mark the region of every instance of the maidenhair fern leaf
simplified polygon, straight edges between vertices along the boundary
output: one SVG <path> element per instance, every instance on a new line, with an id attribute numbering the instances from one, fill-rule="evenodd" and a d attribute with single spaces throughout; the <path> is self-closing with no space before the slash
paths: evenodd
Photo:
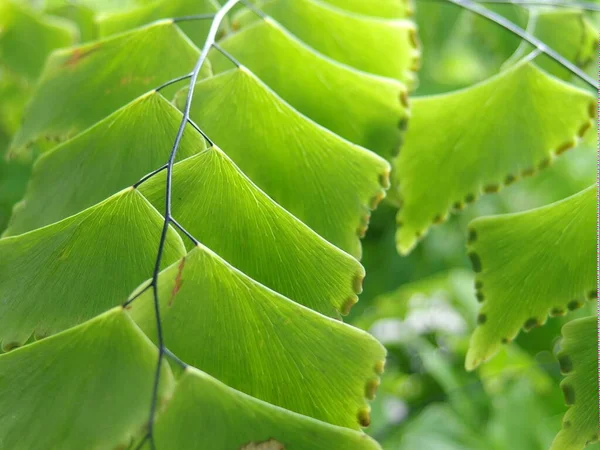
<path id="1" fill-rule="evenodd" d="M 203 0 L 199 1 L 181 0 L 160 0 L 141 4 L 138 7 L 101 15 L 98 19 L 99 36 L 106 36 L 131 29 L 159 19 L 176 18 L 202 14 L 214 14 L 220 6 L 216 0 Z M 210 20 L 199 21 L 194 21 L 177 23 L 179 27 L 187 34 L 194 43 L 201 46 L 206 38 L 210 24 Z"/>
<path id="2" fill-rule="evenodd" d="M 553 443 L 551 450 L 580 450 L 589 444 L 599 440 L 600 427 L 598 417 L 598 350 L 597 346 L 598 338 L 598 321 L 595 317 L 574 320 L 563 327 L 562 351 L 558 354 L 561 370 L 566 376 L 561 385 L 567 403 L 570 407 L 563 420 L 562 428 Z"/>
<path id="3" fill-rule="evenodd" d="M 64 18 L 75 24 L 79 30 L 79 40 L 81 43 L 88 42 L 97 38 L 97 25 L 95 12 L 87 6 L 85 6 L 78 2 L 58 2 L 55 4 L 47 5 L 44 12 L 50 15 Z"/>
<path id="4" fill-rule="evenodd" d="M 148 3 L 148 0 L 79 0 L 76 2 L 67 2 L 64 0 L 44 0 L 44 5 L 47 10 L 51 10 L 62 6 L 66 3 L 73 3 L 90 9 L 96 14 L 108 14 L 113 12 L 133 9 L 141 4 Z"/>
<path id="5" fill-rule="evenodd" d="M 133 184 L 146 174 L 159 167 L 168 159 L 173 139 L 181 120 L 181 113 L 154 90 L 132 102 L 72 139 L 41 155 L 34 165 L 33 172 L 25 197 L 15 208 L 5 235 L 20 234 L 63 219 L 103 200 L 115 193 Z M 190 126 L 185 132 L 179 153 L 181 159 L 205 149 L 205 139 Z"/>
<path id="6" fill-rule="evenodd" d="M 326 241 L 268 197 L 247 178 L 220 149 L 214 147 L 176 164 L 173 176 L 173 217 L 201 242 L 250 277 L 297 302 L 329 316 L 339 317 L 340 312 L 346 313 L 357 300 L 364 274 L 362 266 L 353 258 Z M 139 187 L 141 191 L 154 205 L 164 205 L 164 176 L 159 175 Z"/>
<path id="7" fill-rule="evenodd" d="M 0 396 L 2 403 L 0 414 L 0 446 L 5 449 L 18 450 L 62 449 L 104 449 L 125 448 L 135 436 L 142 432 L 147 419 L 148 402 L 152 391 L 156 361 L 156 349 L 119 307 L 97 317 L 90 321 L 52 337 L 0 356 Z M 159 399 L 166 400 L 173 388 L 173 378 L 167 366 L 163 364 Z"/>
<path id="8" fill-rule="evenodd" d="M 145 92 L 171 79 L 190 71 L 198 55 L 197 49 L 172 21 L 163 21 L 153 25 L 82 46 L 54 52 L 48 60 L 36 92 L 28 108 L 23 125 L 15 137 L 11 147 L 12 156 L 23 152 L 29 146 L 37 142 L 43 150 L 71 137 L 100 120 Z M 211 70 L 207 65 L 205 75 Z"/>
<path id="9" fill-rule="evenodd" d="M 95 206 L 55 224 L 24 234 L 0 240 L 0 330 L 0 341 L 4 350 L 23 345 L 31 336 L 44 337 L 77 325 L 125 301 L 129 294 L 152 270 L 162 223 L 160 215 L 136 190 L 128 189 Z M 184 247 L 178 235 L 171 229 L 167 241 L 163 267 L 168 265 L 185 254 Z"/>
<path id="10" fill-rule="evenodd" d="M 333 424 L 353 428 L 369 425 L 369 409 L 365 396 L 373 398 L 385 360 L 385 350 L 374 338 L 362 331 L 316 313 L 291 301 L 258 283 L 229 265 L 221 258 L 203 246 L 198 246 L 160 275 L 158 284 L 164 333 L 169 337 L 169 349 L 185 361 L 217 378 L 229 386 L 272 404 Z M 156 323 L 151 291 L 147 291 L 132 306 L 132 316 L 148 336 L 156 337 Z"/>
<path id="11" fill-rule="evenodd" d="M 397 153 L 409 114 L 406 87 L 399 82 L 361 72 L 322 56 L 298 40 L 272 19 L 268 18 L 245 28 L 221 41 L 220 45 L 248 68 L 294 108 L 340 136 L 371 150 L 388 159 Z M 232 62 L 215 50 L 210 56 L 216 73 L 232 69 Z M 254 44 L 260 42 L 260 46 Z"/>
<path id="12" fill-rule="evenodd" d="M 356 257 L 362 255 L 359 237 L 364 235 L 369 219 L 370 209 L 374 209 L 385 194 L 385 190 L 389 185 L 389 165 L 386 161 L 322 128 L 293 109 L 249 71 L 242 68 L 211 77 L 196 85 L 195 100 L 190 116 L 236 163 L 246 175 L 277 202 L 326 239 Z M 176 103 L 182 109 L 187 88 L 179 94 Z M 231 121 L 230 117 L 243 117 L 244 121 Z"/>
<path id="13" fill-rule="evenodd" d="M 7 69 L 30 80 L 35 80 L 39 75 L 43 67 L 46 58 L 51 51 L 55 49 L 72 45 L 76 38 L 76 29 L 68 22 L 55 18 L 45 17 L 25 5 L 12 0 L 0 0 L 0 67 Z"/>
<path id="14" fill-rule="evenodd" d="M 596 99 L 588 93 L 555 79 L 529 63 L 524 62 L 479 85 L 450 94 L 420 98 L 413 102 L 413 118 L 406 137 L 406 142 L 395 164 L 401 205 L 397 218 L 398 226 L 397 243 L 400 253 L 408 253 L 425 234 L 431 224 L 445 222 L 450 210 L 459 210 L 485 192 L 497 192 L 501 187 L 550 164 L 554 158 L 575 145 L 592 124 L 591 120 L 595 115 Z"/>
<path id="15" fill-rule="evenodd" d="M 413 14 L 413 8 L 412 0 L 371 0 L 367 1 L 363 0 L 321 0 L 321 1 L 352 12 L 365 15 L 387 18 L 401 18 L 409 16 Z"/>
<path id="16" fill-rule="evenodd" d="M 197 370 L 188 368 L 178 383 L 173 397 L 156 423 L 156 438 L 157 448 L 164 450 L 194 450 L 217 449 L 262 450 L 379 450 L 380 448 L 371 438 L 358 432 L 330 425 L 281 409 L 238 392 Z"/>
<path id="17" fill-rule="evenodd" d="M 533 35 L 552 48 L 568 60 L 581 67 L 589 65 L 596 56 L 598 45 L 598 32 L 595 27 L 586 17 L 583 11 L 575 10 L 542 10 L 535 13 L 531 13 L 530 26 Z M 536 65 L 550 73 L 563 79 L 568 79 L 572 78 L 572 73 L 547 55 L 541 55 L 536 58 Z M 530 44 L 523 41 L 511 59 L 511 61 L 518 61 L 534 49 Z"/>
<path id="18" fill-rule="evenodd" d="M 276 20 L 289 31 L 312 48 L 337 61 L 366 72 L 397 79 L 412 87 L 416 84 L 415 72 L 419 69 L 420 57 L 416 28 L 413 22 L 406 20 L 384 20 L 348 13 L 342 10 L 330 7 L 318 0 L 275 0 L 266 3 L 261 9 Z M 239 28 L 260 19 L 253 11 L 247 10 L 233 21 L 233 28 Z M 374 47 L 380 50 L 374 52 Z M 382 58 L 382 53 L 388 56 Z"/>
<path id="19" fill-rule="evenodd" d="M 478 319 L 479 324 L 472 337 L 466 363 L 467 369 L 473 369 L 497 352 L 502 342 L 508 342 L 515 338 L 521 328 L 527 330 L 545 323 L 548 315 L 563 315 L 566 311 L 581 307 L 586 298 L 596 298 L 596 233 L 597 187 L 591 187 L 562 201 L 537 209 L 515 214 L 477 219 L 470 226 L 469 254 L 477 274 L 476 283 L 479 299 L 484 302 Z"/>

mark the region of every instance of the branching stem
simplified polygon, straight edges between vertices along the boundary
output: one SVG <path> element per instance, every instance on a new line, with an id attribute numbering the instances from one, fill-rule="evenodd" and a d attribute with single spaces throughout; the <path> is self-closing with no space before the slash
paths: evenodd
<path id="1" fill-rule="evenodd" d="M 577 9 L 588 11 L 600 12 L 600 5 L 591 2 L 575 1 L 571 2 L 562 0 L 476 0 L 477 3 L 484 4 L 509 4 L 521 6 L 544 6 L 560 8 Z"/>
<path id="2" fill-rule="evenodd" d="M 190 78 L 189 87 L 183 112 L 183 116 L 169 157 L 166 165 L 145 177 L 138 183 L 143 182 L 157 173 L 166 169 L 166 178 L 164 220 L 151 282 L 157 334 L 158 356 L 152 392 L 151 404 L 148 425 L 147 439 L 152 450 L 156 450 L 154 438 L 154 426 L 158 400 L 158 393 L 163 359 L 164 355 L 174 355 L 165 348 L 160 309 L 158 289 L 158 280 L 169 227 L 172 223 L 196 243 L 199 242 L 172 218 L 172 178 L 174 162 L 187 124 L 190 123 L 190 113 L 194 90 L 200 71 L 206 60 L 209 52 L 214 45 L 218 31 L 225 17 L 241 0 L 228 0 L 214 16 L 203 48 L 191 74 L 184 78 Z M 196 124 L 192 125 L 200 131 Z"/>
<path id="3" fill-rule="evenodd" d="M 471 0 L 447 0 L 447 1 L 470 11 L 488 20 L 501 26 L 529 43 L 546 55 L 553 59 L 589 85 L 597 90 L 599 89 L 599 84 L 578 67 L 572 63 L 531 34 L 504 17 L 482 6 Z"/>

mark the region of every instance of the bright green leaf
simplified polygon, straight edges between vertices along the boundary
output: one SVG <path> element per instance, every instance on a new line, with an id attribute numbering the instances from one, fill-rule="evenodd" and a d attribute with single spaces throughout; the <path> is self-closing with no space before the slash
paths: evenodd
<path id="1" fill-rule="evenodd" d="M 98 37 L 96 14 L 92 9 L 79 3 L 73 3 L 69 2 L 62 5 L 57 5 L 45 10 L 45 12 L 51 15 L 62 17 L 76 24 L 79 30 L 79 39 L 81 43 L 92 41 Z"/>
<path id="2" fill-rule="evenodd" d="M 159 416 L 156 425 L 156 438 L 157 448 L 163 450 L 205 450 L 209 449 L 254 450 L 379 450 L 380 446 L 367 436 L 358 432 L 326 424 L 273 406 L 238 392 L 197 370 L 188 368 L 178 384 L 172 400 L 168 403 L 165 413 Z"/>
<path id="3" fill-rule="evenodd" d="M 533 35 L 571 62 L 581 67 L 589 65 L 597 55 L 598 43 L 598 31 L 586 17 L 582 10 L 562 10 L 541 10 L 531 16 L 529 28 Z M 569 79 L 573 76 L 571 72 L 553 59 L 545 55 L 540 55 L 535 60 L 539 67 L 563 79 Z M 508 63 L 518 61 L 532 51 L 535 48 L 523 40 L 519 47 Z"/>
<path id="4" fill-rule="evenodd" d="M 575 145 L 592 124 L 590 119 L 595 116 L 596 100 L 592 95 L 549 76 L 531 64 L 522 63 L 479 85 L 449 94 L 419 98 L 413 102 L 413 115 L 402 151 L 395 163 L 401 207 L 397 217 L 398 226 L 397 243 L 399 251 L 405 254 L 411 251 L 433 223 L 440 223 L 446 220 L 450 210 L 460 210 L 483 193 L 498 191 L 501 187 L 550 164 L 552 159 Z"/>
<path id="5" fill-rule="evenodd" d="M 317 0 L 275 0 L 266 3 L 261 9 L 306 44 L 322 54 L 342 63 L 363 71 L 392 78 L 397 79 L 412 87 L 416 84 L 415 72 L 419 69 L 420 55 L 417 34 L 414 23 L 408 20 L 384 20 L 353 14 L 327 5 Z M 247 10 L 233 21 L 233 27 L 237 28 L 260 19 L 253 11 Z"/>
<path id="6" fill-rule="evenodd" d="M 242 272 L 283 295 L 328 316 L 339 317 L 340 312 L 346 313 L 357 300 L 356 294 L 360 292 L 364 269 L 356 260 L 323 239 L 268 197 L 247 178 L 220 149 L 214 147 L 178 163 L 175 167 L 173 177 L 173 204 L 172 209 L 174 218 L 201 242 Z M 164 203 L 164 176 L 160 174 L 139 187 L 141 192 L 154 204 L 161 208 Z"/>
<path id="7" fill-rule="evenodd" d="M 388 159 L 397 153 L 408 118 L 408 102 L 406 87 L 397 81 L 368 74 L 338 63 L 317 53 L 298 40 L 271 18 L 251 25 L 221 41 L 220 45 L 247 67 L 294 108 L 335 133 Z M 232 69 L 232 62 L 215 50 L 209 54 L 216 73 Z"/>
<path id="8" fill-rule="evenodd" d="M 215 13 L 219 7 L 217 0 L 203 0 L 199 1 L 181 0 L 159 0 L 145 3 L 136 8 L 100 15 L 98 22 L 100 36 L 106 36 L 131 29 L 159 19 L 170 18 L 175 18 L 194 15 Z M 193 20 L 177 24 L 199 47 L 203 44 L 212 20 Z"/>
<path id="9" fill-rule="evenodd" d="M 326 0 L 321 0 L 342 9 L 363 15 L 390 18 L 401 18 L 409 16 L 413 14 L 413 8 L 412 0 Z"/>
<path id="10" fill-rule="evenodd" d="M 33 334 L 36 338 L 47 336 L 81 323 L 114 306 L 124 302 L 131 291 L 152 273 L 163 219 L 160 215 L 136 190 L 128 189 L 95 206 L 55 224 L 24 234 L 0 240 L 0 328 L 0 339 L 4 350 L 23 345 Z M 169 231 L 163 262 L 164 268 L 185 253 L 182 242 L 174 231 Z"/>
<path id="11" fill-rule="evenodd" d="M 100 120 L 140 95 L 164 82 L 189 72 L 198 56 L 198 50 L 172 22 L 164 21 L 147 27 L 82 46 L 53 53 L 48 61 L 35 94 L 28 108 L 23 125 L 15 137 L 11 147 L 12 156 L 24 153 L 25 149 L 35 143 L 39 143 L 43 150 L 71 137 Z M 204 74 L 209 73 L 210 69 L 206 64 Z"/>
<path id="12" fill-rule="evenodd" d="M 361 255 L 359 236 L 364 235 L 371 211 L 384 196 L 389 183 L 389 164 L 374 154 L 343 139 L 312 122 L 285 103 L 249 71 L 240 69 L 226 72 L 197 84 L 191 114 L 192 119 L 231 157 L 246 175 L 277 202 L 326 239 L 356 257 Z M 182 91 L 176 102 L 182 109 L 187 89 Z M 240 122 L 229 120 L 235 116 L 246 118 Z"/>
<path id="13" fill-rule="evenodd" d="M 32 177 L 24 199 L 15 208 L 5 235 L 20 234 L 63 219 L 103 200 L 139 180 L 142 176 L 163 165 L 168 159 L 176 133 L 181 121 L 181 113 L 154 90 L 135 100 L 74 138 L 41 155 L 34 165 Z M 187 127 L 178 154 L 181 159 L 205 149 L 205 140 L 191 127 Z"/>
<path id="14" fill-rule="evenodd" d="M 198 246 L 182 259 L 160 274 L 158 285 L 163 328 L 170 350 L 186 362 L 217 378 L 229 386 L 272 404 L 333 424 L 353 428 L 370 424 L 369 411 L 365 396 L 372 399 L 379 382 L 378 376 L 384 365 L 385 349 L 367 333 L 316 313 L 285 298 L 244 275 L 205 247 Z M 147 291 L 133 303 L 132 317 L 150 337 L 156 337 L 156 323 L 151 291 Z"/>
<path id="15" fill-rule="evenodd" d="M 551 450 L 581 450 L 590 443 L 599 441 L 600 428 L 598 414 L 598 405 L 599 401 L 598 392 L 598 322 L 596 317 L 587 318 L 574 320 L 563 327 L 563 335 L 562 348 L 558 356 L 562 371 L 566 376 L 561 385 L 567 404 L 571 406 L 564 416 L 561 430 L 553 442 Z"/>
<path id="16" fill-rule="evenodd" d="M 147 421 L 157 355 L 156 349 L 120 308 L 116 308 L 83 324 L 62 333 L 0 356 L 0 395 L 2 402 L 0 417 L 0 445 L 3 449 L 20 450 L 59 449 L 68 450 L 125 448 L 133 438 L 142 432 Z M 174 387 L 173 378 L 167 366 L 163 364 L 162 381 L 159 391 L 159 400 L 165 400 Z"/>
<path id="17" fill-rule="evenodd" d="M 492 356 L 499 350 L 501 343 L 513 340 L 522 328 L 528 330 L 546 322 L 548 314 L 559 315 L 582 306 L 585 298 L 596 298 L 596 230 L 597 190 L 594 185 L 587 189 L 558 203 L 521 213 L 479 218 L 470 225 L 470 237 L 469 254 L 477 273 L 476 284 L 479 298 L 483 303 L 478 320 L 479 324 L 472 337 L 466 363 L 468 369 L 474 368 Z"/>

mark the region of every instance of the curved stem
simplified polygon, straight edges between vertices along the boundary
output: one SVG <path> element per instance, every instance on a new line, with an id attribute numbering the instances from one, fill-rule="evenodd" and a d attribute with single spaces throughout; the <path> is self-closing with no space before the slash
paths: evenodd
<path id="1" fill-rule="evenodd" d="M 484 18 L 501 26 L 529 43 L 548 56 L 553 59 L 589 85 L 597 90 L 599 89 L 599 84 L 578 67 L 559 54 L 537 38 L 504 17 L 470 0 L 447 0 L 447 1 L 470 11 Z"/>
<path id="2" fill-rule="evenodd" d="M 232 8 L 238 4 L 240 0 L 228 0 L 214 16 L 207 38 L 192 72 L 182 119 L 169 157 L 166 166 L 167 173 L 166 178 L 164 220 L 151 282 L 157 333 L 157 342 L 159 351 L 152 393 L 151 405 L 148 426 L 148 437 L 151 449 L 155 450 L 154 433 L 154 424 L 158 399 L 158 392 L 163 358 L 166 352 L 164 341 L 160 309 L 158 289 L 158 279 L 168 232 L 171 223 L 179 225 L 172 217 L 172 181 L 173 167 L 186 125 L 190 120 L 190 112 L 195 86 L 201 69 L 209 53 L 215 42 L 217 33 L 225 17 Z"/>

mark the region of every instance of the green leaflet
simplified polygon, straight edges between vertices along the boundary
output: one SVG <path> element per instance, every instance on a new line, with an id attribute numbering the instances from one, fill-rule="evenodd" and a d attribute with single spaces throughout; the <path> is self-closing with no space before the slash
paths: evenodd
<path id="1" fill-rule="evenodd" d="M 470 237 L 469 254 L 477 273 L 476 286 L 483 304 L 478 320 L 479 324 L 472 337 L 466 363 L 467 369 L 473 369 L 496 353 L 502 343 L 513 340 L 522 327 L 527 330 L 545 323 L 548 314 L 559 315 L 582 306 L 585 298 L 596 298 L 596 229 L 597 188 L 593 186 L 562 201 L 540 208 L 521 213 L 476 219 L 470 226 Z"/>
<path id="2" fill-rule="evenodd" d="M 0 66 L 33 81 L 37 78 L 49 53 L 55 49 L 72 45 L 76 38 L 76 30 L 66 21 L 55 18 L 45 17 L 26 6 L 10 0 L 0 0 Z"/>
<path id="3" fill-rule="evenodd" d="M 147 420 L 156 362 L 156 349 L 119 307 L 67 331 L 0 356 L 0 397 L 3 401 L 0 416 L 0 448 L 18 450 L 59 449 L 66 450 L 126 448 L 132 438 L 141 432 Z M 170 371 L 165 363 L 161 376 L 160 399 L 164 400 L 173 389 L 173 379 Z"/>
<path id="4" fill-rule="evenodd" d="M 317 53 L 299 41 L 271 18 L 251 25 L 221 41 L 220 45 L 247 67 L 294 108 L 340 136 L 371 150 L 390 160 L 398 151 L 409 114 L 406 87 L 397 81 L 361 72 L 331 60 Z M 209 54 L 216 73 L 231 69 L 232 62 L 215 50 Z"/>
<path id="5" fill-rule="evenodd" d="M 389 185 L 389 164 L 374 154 L 344 140 L 303 116 L 283 101 L 249 71 L 242 68 L 229 71 L 196 84 L 191 117 L 236 163 L 246 175 L 279 204 L 330 242 L 358 258 L 361 254 L 360 237 L 366 232 L 370 213 L 385 195 L 385 190 Z M 183 89 L 176 99 L 176 104 L 183 110 L 187 89 Z M 231 121 L 230 117 L 243 117 L 244 121 Z"/>
<path id="6" fill-rule="evenodd" d="M 159 19 L 181 17 L 191 15 L 215 13 L 219 7 L 217 0 L 203 0 L 199 1 L 181 0 L 160 0 L 142 4 L 136 8 L 100 15 L 98 19 L 99 36 L 106 36 L 131 29 Z M 203 44 L 208 32 L 211 22 L 210 20 L 195 20 L 188 22 L 182 22 L 177 25 L 189 36 L 191 40 L 199 46 Z"/>
<path id="7" fill-rule="evenodd" d="M 326 241 L 268 197 L 247 178 L 219 148 L 210 148 L 175 165 L 173 177 L 173 217 L 201 242 L 250 277 L 289 298 L 328 316 L 339 317 L 340 312 L 346 313 L 357 300 L 356 294 L 360 292 L 365 270 L 356 260 Z M 164 204 L 164 174 L 160 174 L 139 187 L 140 191 L 154 204 L 160 207 Z"/>
<path id="8" fill-rule="evenodd" d="M 139 180 L 142 176 L 163 165 L 168 158 L 174 138 L 181 121 L 181 113 L 154 90 L 140 97 L 72 139 L 45 153 L 35 162 L 32 176 L 24 199 L 15 208 L 5 235 L 20 234 L 63 219 L 103 200 Z M 181 159 L 205 149 L 205 142 L 201 135 L 190 126 L 184 134 L 179 153 Z"/>
<path id="9" fill-rule="evenodd" d="M 412 0 L 330 0 L 320 0 L 348 11 L 369 16 L 373 16 L 387 18 L 401 18 L 409 16 L 413 14 L 413 9 Z"/>
<path id="10" fill-rule="evenodd" d="M 171 21 L 163 21 L 153 25 L 82 46 L 53 53 L 48 60 L 37 89 L 29 105 L 23 125 L 15 137 L 11 146 L 11 156 L 24 153 L 28 146 L 38 143 L 43 150 L 71 137 L 100 120 L 135 98 L 162 83 L 190 71 L 198 56 L 198 50 L 180 30 Z M 210 74 L 210 69 L 207 64 L 204 75 Z"/>
<path id="11" fill-rule="evenodd" d="M 317 0 L 273 0 L 261 6 L 261 10 L 275 19 L 284 27 L 310 47 L 328 57 L 342 63 L 363 71 L 400 80 L 409 86 L 414 87 L 416 83 L 416 72 L 419 68 L 420 56 L 417 34 L 415 24 L 408 20 L 384 20 L 352 14 L 325 4 Z M 238 28 L 260 19 L 252 10 L 246 10 L 233 21 L 232 28 Z"/>
<path id="12" fill-rule="evenodd" d="M 76 5 L 88 8 L 96 13 L 108 13 L 131 9 L 148 2 L 148 0 L 77 0 Z M 71 3 L 67 0 L 42 0 L 45 9 L 51 10 L 52 9 L 64 6 L 66 4 Z"/>
<path id="13" fill-rule="evenodd" d="M 178 383 L 173 398 L 168 404 L 165 412 L 158 417 L 156 425 L 156 438 L 157 448 L 163 450 L 205 450 L 209 449 L 230 450 L 379 450 L 380 448 L 372 439 L 358 432 L 326 424 L 273 406 L 243 394 L 192 368 L 188 368 Z"/>
<path id="14" fill-rule="evenodd" d="M 190 251 L 185 257 L 161 273 L 158 284 L 163 328 L 170 350 L 188 363 L 210 374 L 229 386 L 272 404 L 330 423 L 351 428 L 369 425 L 369 409 L 365 397 L 373 398 L 385 360 L 385 348 L 367 333 L 316 313 L 272 291 L 235 269 L 202 245 Z M 151 291 L 147 291 L 133 304 L 132 317 L 149 336 L 156 337 L 156 322 Z"/>
<path id="15" fill-rule="evenodd" d="M 502 185 L 511 183 L 522 176 L 529 175 L 551 163 L 552 159 L 575 145 L 579 139 L 592 125 L 590 118 L 595 117 L 596 101 L 592 95 L 549 76 L 531 64 L 524 62 L 479 85 L 449 94 L 415 99 L 413 103 L 413 117 L 402 151 L 395 164 L 398 191 L 402 205 L 397 217 L 399 229 L 397 235 L 398 250 L 404 254 L 409 253 L 432 224 L 445 221 L 450 210 L 459 210 L 483 193 L 498 191 Z"/>
<path id="16" fill-rule="evenodd" d="M 529 27 L 533 35 L 573 63 L 581 67 L 589 65 L 596 57 L 598 45 L 598 32 L 595 27 L 586 17 L 583 11 L 577 10 L 542 10 L 532 15 Z M 571 79 L 573 75 L 570 71 L 546 55 L 541 55 L 536 58 L 536 63 L 541 68 L 562 79 Z M 535 48 L 523 40 L 519 47 L 507 63 L 516 62 L 525 56 Z"/>
<path id="17" fill-rule="evenodd" d="M 0 326 L 0 341 L 4 350 L 23 345 L 33 334 L 35 338 L 47 336 L 81 323 L 114 306 L 124 302 L 131 291 L 152 272 L 163 219 L 136 190 L 127 189 L 99 204 L 65 220 L 28 233 L 0 240 Z M 170 230 L 165 251 L 163 268 L 185 254 L 184 247 L 176 232 Z"/>
<path id="18" fill-rule="evenodd" d="M 46 13 L 52 15 L 62 17 L 74 23 L 79 28 L 79 40 L 81 43 L 90 41 L 97 38 L 98 32 L 95 12 L 90 8 L 79 3 L 65 3 L 61 5 L 55 5 L 45 10 Z"/>
<path id="19" fill-rule="evenodd" d="M 552 445 L 551 450 L 579 450 L 591 443 L 599 440 L 598 404 L 598 356 L 597 352 L 598 332 L 598 322 L 596 316 L 574 320 L 563 327 L 563 335 L 562 348 L 558 356 L 562 371 L 566 376 L 561 385 L 567 404 L 571 406 L 564 416 L 561 432 L 559 432 Z"/>

